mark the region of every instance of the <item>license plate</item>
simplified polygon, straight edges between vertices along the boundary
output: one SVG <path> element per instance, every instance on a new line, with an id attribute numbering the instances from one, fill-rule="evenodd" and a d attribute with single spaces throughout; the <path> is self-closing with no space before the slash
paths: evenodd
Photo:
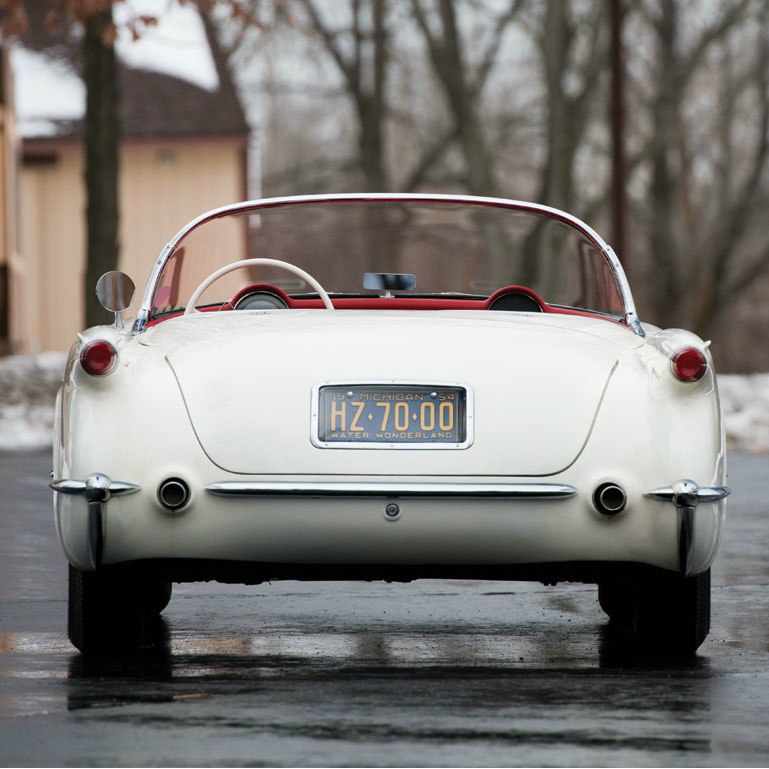
<path id="1" fill-rule="evenodd" d="M 404 385 L 334 384 L 319 387 L 317 397 L 315 444 L 324 447 L 359 446 L 363 447 L 464 448 L 468 445 L 468 400 L 466 388 L 457 386 Z"/>

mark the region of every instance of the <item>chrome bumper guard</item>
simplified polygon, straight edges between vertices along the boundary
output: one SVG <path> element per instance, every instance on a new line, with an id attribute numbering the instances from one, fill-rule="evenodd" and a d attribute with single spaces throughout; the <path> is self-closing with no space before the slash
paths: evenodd
<path id="1" fill-rule="evenodd" d="M 731 489 L 724 486 L 700 487 L 693 481 L 686 479 L 682 479 L 671 486 L 657 489 L 644 494 L 646 498 L 669 502 L 675 505 L 679 518 L 679 567 L 681 575 L 685 577 L 690 576 L 694 537 L 695 511 L 698 504 L 702 502 L 714 502 L 724 499 L 731 493 Z"/>
<path id="2" fill-rule="evenodd" d="M 257 497 L 298 497 L 313 498 L 336 497 L 379 498 L 385 499 L 396 498 L 500 498 L 543 499 L 566 498 L 573 496 L 577 491 L 574 487 L 564 484 L 525 483 L 521 484 L 495 483 L 418 483 L 294 482 L 274 482 L 228 481 L 209 485 L 206 489 L 208 493 L 218 496 Z"/>
<path id="3" fill-rule="evenodd" d="M 118 481 L 111 481 L 107 475 L 96 473 L 83 480 L 62 479 L 50 481 L 49 486 L 56 492 L 69 495 L 76 495 L 85 497 L 88 502 L 88 548 L 90 565 L 92 569 L 96 569 L 101 563 L 103 547 L 103 516 L 105 503 L 113 496 L 124 495 L 134 493 L 141 489 L 139 485 Z"/>

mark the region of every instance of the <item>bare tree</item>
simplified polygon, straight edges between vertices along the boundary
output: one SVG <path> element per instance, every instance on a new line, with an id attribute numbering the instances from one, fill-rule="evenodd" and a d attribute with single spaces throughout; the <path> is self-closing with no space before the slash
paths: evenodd
<path id="1" fill-rule="evenodd" d="M 323 17 L 315 0 L 302 0 L 312 27 L 333 59 L 344 80 L 346 88 L 354 106 L 357 119 L 357 155 L 366 191 L 384 191 L 391 188 L 386 163 L 386 126 L 388 117 L 387 88 L 390 31 L 388 27 L 388 0 L 371 0 L 367 4 L 357 0 L 349 0 L 348 14 L 350 26 L 335 30 Z M 348 38 L 349 45 L 345 46 L 342 38 Z"/>
<path id="2" fill-rule="evenodd" d="M 599 95 L 599 77 L 605 70 L 608 53 L 608 38 L 606 32 L 605 3 L 601 0 L 590 4 L 579 17 L 574 10 L 574 3 L 561 0 L 546 0 L 543 22 L 536 37 L 541 56 L 545 85 L 546 160 L 542 170 L 539 201 L 568 210 L 576 209 L 575 190 L 575 165 L 577 153 L 583 145 L 591 118 L 596 119 L 592 108 Z"/>
<path id="3" fill-rule="evenodd" d="M 608 57 L 608 38 L 605 27 L 605 2 L 601 0 L 581 4 L 578 13 L 572 0 L 549 0 L 543 5 L 538 5 L 524 23 L 537 46 L 543 83 L 544 118 L 543 133 L 544 155 L 537 197 L 540 202 L 574 212 L 588 206 L 588 197 L 584 190 L 577 191 L 575 184 L 577 154 L 584 147 L 586 136 L 596 118 L 593 107 L 599 95 L 599 79 L 605 70 Z M 524 245 L 524 278 L 534 282 L 539 271 L 543 249 L 547 246 L 541 242 L 542 228 L 534 227 Z M 608 188 L 604 181 L 599 198 L 606 200 Z M 591 172 L 592 185 L 595 172 Z"/>
<path id="4" fill-rule="evenodd" d="M 769 62 L 766 31 L 767 4 L 741 0 L 724 5 L 716 17 L 700 25 L 697 36 L 690 35 L 695 26 L 688 17 L 686 43 L 684 39 L 684 8 L 673 0 L 661 0 L 642 9 L 656 39 L 656 65 L 646 82 L 652 86 L 649 110 L 651 135 L 645 165 L 648 171 L 646 228 L 649 234 L 647 300 L 652 307 L 655 321 L 664 326 L 685 324 L 703 334 L 711 333 L 723 307 L 769 265 L 763 250 L 752 254 L 755 229 L 749 225 L 762 190 L 767 162 L 767 129 L 769 125 Z M 742 114 L 735 106 L 746 97 L 751 101 L 755 131 L 736 130 Z M 698 107 L 704 93 L 693 90 L 696 83 L 721 96 L 714 106 Z M 732 51 L 739 35 L 739 73 Z"/>
<path id="5" fill-rule="evenodd" d="M 724 149 L 724 157 L 714 184 L 721 194 L 721 209 L 714 218 L 708 248 L 705 253 L 693 313 L 694 325 L 704 334 L 709 334 L 723 311 L 730 301 L 751 286 L 769 268 L 769 240 L 765 236 L 755 240 L 754 232 L 762 233 L 767 200 L 766 174 L 769 157 L 769 32 L 769 4 L 765 4 L 758 16 L 758 31 L 754 43 L 752 62 L 743 81 L 743 90 L 752 93 L 754 129 L 750 142 L 736 123 L 739 110 L 736 101 L 740 91 L 736 88 L 731 49 L 735 41 L 723 41 L 723 87 L 720 142 Z M 741 163 L 735 156 L 740 147 Z"/>
<path id="6" fill-rule="evenodd" d="M 489 144 L 489 138 L 483 127 L 483 116 L 480 109 L 481 96 L 495 62 L 505 31 L 514 19 L 521 3 L 515 0 L 492 22 L 493 34 L 475 70 L 471 71 L 467 59 L 467 52 L 459 27 L 457 16 L 457 4 L 449 0 L 437 0 L 437 7 L 430 12 L 422 0 L 412 0 L 414 17 L 422 33 L 437 80 L 440 85 L 453 125 L 451 135 L 459 145 L 464 161 L 464 185 L 471 194 L 497 195 L 501 192 L 494 170 L 493 151 Z"/>

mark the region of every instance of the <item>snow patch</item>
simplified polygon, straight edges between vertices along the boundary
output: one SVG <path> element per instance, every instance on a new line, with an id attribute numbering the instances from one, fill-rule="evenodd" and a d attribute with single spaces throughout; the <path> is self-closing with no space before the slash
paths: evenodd
<path id="1" fill-rule="evenodd" d="M 113 13 L 119 32 L 116 47 L 119 59 L 132 68 L 160 72 L 192 83 L 206 90 L 214 92 L 219 89 L 219 79 L 201 17 L 192 5 L 180 5 L 174 0 L 170 0 L 160 7 L 157 0 L 129 0 L 129 2 L 115 4 Z M 125 27 L 127 21 L 142 15 L 155 17 L 158 23 L 143 30 L 139 39 L 135 41 Z"/>
<path id="2" fill-rule="evenodd" d="M 718 379 L 720 396 L 724 412 L 728 448 L 755 453 L 769 453 L 769 373 L 758 373 L 749 375 L 720 375 Z"/>
<path id="3" fill-rule="evenodd" d="M 48 447 L 52 446 L 53 409 L 56 393 L 61 383 L 67 358 L 66 354 L 58 352 L 49 352 L 34 356 L 12 356 L 0 358 L 0 449 L 28 449 Z"/>

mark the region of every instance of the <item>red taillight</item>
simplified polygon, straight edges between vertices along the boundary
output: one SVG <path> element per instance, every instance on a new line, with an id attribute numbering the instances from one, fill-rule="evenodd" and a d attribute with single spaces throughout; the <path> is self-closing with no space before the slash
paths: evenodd
<path id="1" fill-rule="evenodd" d="M 695 382 L 701 379 L 704 375 L 708 366 L 706 357 L 702 351 L 693 347 L 685 347 L 676 351 L 671 358 L 671 369 L 674 376 L 679 380 L 683 382 Z"/>
<path id="2" fill-rule="evenodd" d="M 80 362 L 84 370 L 91 376 L 103 376 L 112 372 L 117 364 L 117 352 L 113 345 L 107 341 L 103 340 L 96 340 L 86 344 L 82 349 L 80 355 Z"/>

